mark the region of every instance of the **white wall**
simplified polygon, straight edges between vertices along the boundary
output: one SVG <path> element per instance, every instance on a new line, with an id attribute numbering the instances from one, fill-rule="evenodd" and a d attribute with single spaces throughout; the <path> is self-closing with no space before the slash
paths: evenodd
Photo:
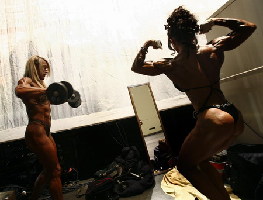
<path id="1" fill-rule="evenodd" d="M 263 143 L 263 119 L 263 71 L 259 68 L 263 67 L 263 57 L 262 53 L 263 35 L 263 20 L 262 16 L 263 2 L 262 0 L 230 0 L 216 12 L 211 17 L 241 18 L 253 22 L 257 25 L 257 29 L 251 37 L 235 50 L 231 51 L 225 52 L 225 62 L 221 72 L 221 78 L 224 78 L 251 70 L 254 72 L 252 73 L 246 73 L 241 76 L 233 76 L 236 78 L 230 78 L 223 82 L 221 86 L 228 100 L 235 104 L 242 112 L 244 116 L 244 121 L 250 125 L 259 135 L 259 137 L 250 129 L 246 126 L 244 134 L 240 136 L 237 142 L 240 143 Z M 230 30 L 224 27 L 215 26 L 207 35 L 207 40 L 209 41 L 215 37 L 227 34 Z M 258 67 L 260 70 L 252 70 Z"/>
<path id="2" fill-rule="evenodd" d="M 100 118 L 101 122 L 106 118 L 110 120 L 131 115 L 131 105 L 127 86 L 143 83 L 150 82 L 159 109 L 181 105 L 189 102 L 184 94 L 177 90 L 165 75 L 153 77 L 136 74 L 130 70 L 133 60 L 143 43 L 149 39 L 160 39 L 163 44 L 163 51 L 150 49 L 146 59 L 156 59 L 170 56 L 171 52 L 167 47 L 167 34 L 164 28 L 168 16 L 178 5 L 183 5 L 194 13 L 202 21 L 227 0 L 220 0 L 215 1 L 207 0 L 100 0 L 96 1 L 78 0 L 37 0 L 33 1 L 17 0 L 1 1 L 0 12 L 0 126 L 0 142 L 23 137 L 25 128 L 28 121 L 26 114 L 25 107 L 20 99 L 15 96 L 14 89 L 18 81 L 23 75 L 25 63 L 29 56 L 37 54 L 46 58 L 50 62 L 53 74 L 48 78 L 47 83 L 64 80 L 68 81 L 80 92 L 82 99 L 82 105 L 75 110 L 66 104 L 52 107 L 52 131 L 58 131 L 98 122 Z M 103 112 L 106 117 L 101 117 Z M 100 116 L 99 119 L 93 115 Z"/>

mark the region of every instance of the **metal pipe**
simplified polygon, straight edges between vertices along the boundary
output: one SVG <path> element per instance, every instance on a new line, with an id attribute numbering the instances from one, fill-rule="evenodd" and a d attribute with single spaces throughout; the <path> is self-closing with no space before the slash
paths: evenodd
<path id="1" fill-rule="evenodd" d="M 236 74 L 223 78 L 220 79 L 221 84 L 222 83 L 227 82 L 233 80 L 239 79 L 244 77 L 250 75 L 261 72 L 263 72 L 263 66 L 259 66 L 261 67 L 254 68 L 250 70 L 249 70 Z"/>

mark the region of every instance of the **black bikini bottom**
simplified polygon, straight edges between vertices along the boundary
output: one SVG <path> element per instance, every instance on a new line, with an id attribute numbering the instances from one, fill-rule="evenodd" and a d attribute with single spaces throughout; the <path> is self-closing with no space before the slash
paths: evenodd
<path id="1" fill-rule="evenodd" d="M 197 118 L 197 115 L 202 112 L 208 109 L 212 108 L 216 108 L 228 113 L 233 117 L 235 122 L 238 120 L 238 111 L 234 105 L 228 102 L 227 103 L 219 105 L 204 106 L 199 109 L 198 111 L 194 111 L 193 114 L 194 118 Z"/>
<path id="2" fill-rule="evenodd" d="M 40 120 L 29 120 L 29 123 L 27 124 L 38 124 L 43 126 L 45 130 L 47 135 L 49 136 L 50 134 L 50 125 L 48 125 L 44 122 Z"/>

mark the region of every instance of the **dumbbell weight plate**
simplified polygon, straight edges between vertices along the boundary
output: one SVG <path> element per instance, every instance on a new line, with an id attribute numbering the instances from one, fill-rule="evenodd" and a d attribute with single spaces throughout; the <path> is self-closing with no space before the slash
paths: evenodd
<path id="1" fill-rule="evenodd" d="M 48 98 L 51 104 L 57 105 L 62 104 L 66 102 L 68 98 L 68 91 L 67 87 L 64 84 L 57 82 L 50 84 L 46 91 L 47 95 Z"/>
<path id="2" fill-rule="evenodd" d="M 72 108 L 76 108 L 80 106 L 81 104 L 81 99 L 80 94 L 79 92 L 74 90 L 72 96 L 68 99 L 68 103 Z"/>
<path id="3" fill-rule="evenodd" d="M 69 82 L 65 81 L 61 81 L 61 83 L 65 85 L 67 87 L 68 93 L 68 97 L 69 99 L 72 95 L 74 90 L 72 86 Z"/>

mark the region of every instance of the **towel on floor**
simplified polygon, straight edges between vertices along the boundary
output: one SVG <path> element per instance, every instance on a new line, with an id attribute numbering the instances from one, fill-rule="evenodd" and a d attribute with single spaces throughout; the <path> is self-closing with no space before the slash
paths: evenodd
<path id="1" fill-rule="evenodd" d="M 175 197 L 176 200 L 195 200 L 196 196 L 199 200 L 209 200 L 206 196 L 202 194 L 194 187 L 192 185 L 183 175 L 179 173 L 176 167 L 169 171 L 165 174 L 161 183 L 161 187 L 165 193 L 171 196 Z M 232 193 L 230 195 L 231 200 L 242 200 Z"/>

